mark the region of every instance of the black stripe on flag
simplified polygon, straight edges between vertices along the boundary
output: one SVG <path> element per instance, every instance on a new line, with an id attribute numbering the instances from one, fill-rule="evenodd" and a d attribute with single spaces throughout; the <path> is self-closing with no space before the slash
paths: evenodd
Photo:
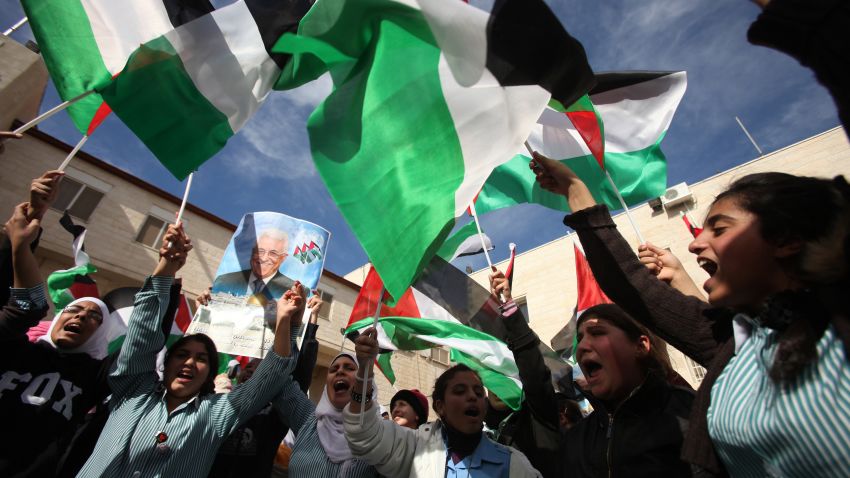
<path id="1" fill-rule="evenodd" d="M 274 61 L 282 70 L 292 55 L 271 52 L 272 47 L 283 34 L 288 32 L 295 33 L 301 20 L 311 7 L 311 1 L 307 0 L 245 0 L 246 4 L 257 25 L 266 50 Z"/>
<path id="2" fill-rule="evenodd" d="M 631 86 L 666 76 L 677 72 L 669 71 L 625 71 L 621 72 L 606 72 L 596 74 L 597 85 L 589 92 L 591 96 L 608 91 L 620 88 Z"/>
<path id="3" fill-rule="evenodd" d="M 163 0 L 163 4 L 170 20 L 172 24 L 175 28 L 180 26 L 215 10 L 211 3 L 207 0 Z"/>
<path id="4" fill-rule="evenodd" d="M 570 105 L 591 89 L 595 81 L 582 44 L 568 33 L 554 14 L 542 0 L 496 0 L 487 28 L 488 48 L 486 66 L 503 86 L 512 86 L 538 84 L 551 93 L 553 98 L 565 105 Z"/>

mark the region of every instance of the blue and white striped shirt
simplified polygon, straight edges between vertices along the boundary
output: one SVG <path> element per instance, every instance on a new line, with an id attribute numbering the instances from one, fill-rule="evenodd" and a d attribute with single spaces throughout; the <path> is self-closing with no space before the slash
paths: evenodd
<path id="1" fill-rule="evenodd" d="M 160 326 L 162 317 L 168 305 L 172 279 L 167 277 L 150 277 L 136 296 L 126 338 L 117 362 L 117 367 L 109 377 L 112 394 L 109 418 L 92 455 L 78 475 L 82 477 L 148 477 L 169 476 L 185 478 L 207 476 L 220 445 L 233 431 L 258 412 L 281 390 L 282 378 L 290 373 L 295 364 L 293 357 L 283 358 L 270 351 L 250 380 L 229 394 L 196 397 L 168 413 L 162 386 L 155 371 L 157 354 L 164 340 Z M 161 431 L 168 435 L 163 446 L 157 446 L 157 436 Z"/>
<path id="2" fill-rule="evenodd" d="M 332 463 L 326 454 L 319 438 L 315 411 L 316 407 L 304 394 L 290 376 L 284 385 L 283 392 L 275 398 L 273 403 L 275 410 L 283 421 L 288 425 L 295 435 L 295 439 L 289 464 L 289 476 L 301 478 L 376 478 L 378 474 L 374 467 L 359 459 L 354 458 L 341 463 Z"/>
<path id="3" fill-rule="evenodd" d="M 850 477 L 850 373 L 843 344 L 830 325 L 817 345 L 818 360 L 808 366 L 795 381 L 785 384 L 775 384 L 769 376 L 778 343 L 778 332 L 756 324 L 742 314 L 735 317 L 737 352 L 722 371 L 711 390 L 711 404 L 707 413 L 709 432 L 718 454 L 732 477 Z"/>

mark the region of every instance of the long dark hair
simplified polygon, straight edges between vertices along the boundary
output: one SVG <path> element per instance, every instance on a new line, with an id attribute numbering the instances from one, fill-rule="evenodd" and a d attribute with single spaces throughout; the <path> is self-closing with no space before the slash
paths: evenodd
<path id="1" fill-rule="evenodd" d="M 199 393 L 202 396 L 214 393 L 215 386 L 214 380 L 218 372 L 219 365 L 219 361 L 217 349 L 214 343 L 210 337 L 202 333 L 185 335 L 172 344 L 166 351 L 165 360 L 165 364 L 167 364 L 173 352 L 177 350 L 189 342 L 194 341 L 202 344 L 207 351 L 209 372 L 207 377 L 202 385 Z"/>
<path id="2" fill-rule="evenodd" d="M 671 373 L 672 369 L 666 349 L 666 345 L 656 336 L 643 326 L 638 323 L 617 304 L 598 304 L 585 310 L 576 322 L 576 332 L 584 321 L 593 318 L 605 320 L 617 328 L 623 331 L 627 338 L 633 342 L 637 342 L 642 335 L 648 337 L 650 342 L 650 349 L 648 354 L 640 360 L 640 365 L 648 372 L 654 372 L 661 378 L 666 380 Z"/>
<path id="3" fill-rule="evenodd" d="M 758 218 L 760 234 L 765 241 L 775 245 L 784 245 L 796 242 L 801 244 L 800 252 L 782 260 L 780 265 L 786 273 L 808 288 L 813 289 L 847 280 L 850 256 L 850 205 L 850 187 L 841 175 L 832 180 L 798 176 L 775 172 L 749 174 L 739 179 L 716 198 L 715 203 L 726 198 Z M 804 301 L 800 308 L 808 308 L 810 313 L 793 316 L 790 322 L 780 327 L 779 342 L 770 375 L 775 382 L 791 381 L 817 357 L 816 345 L 829 324 L 829 313 L 816 313 L 823 308 L 814 300 Z M 798 297 L 790 301 L 784 300 L 777 305 L 768 303 L 764 314 L 769 322 L 772 308 L 786 315 L 790 306 L 802 302 Z"/>

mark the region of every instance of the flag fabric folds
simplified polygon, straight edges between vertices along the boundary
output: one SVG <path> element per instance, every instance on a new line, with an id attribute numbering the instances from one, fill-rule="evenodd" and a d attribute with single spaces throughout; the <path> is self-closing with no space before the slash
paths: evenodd
<path id="1" fill-rule="evenodd" d="M 97 271 L 96 267 L 92 264 L 88 255 L 85 251 L 84 245 L 86 230 L 85 226 L 75 225 L 66 210 L 60 220 L 60 225 L 73 236 L 72 248 L 75 265 L 69 269 L 55 271 L 49 275 L 46 281 L 47 290 L 56 310 L 60 310 L 74 300 L 83 297 L 99 297 L 97 285 L 89 275 Z"/>
<path id="2" fill-rule="evenodd" d="M 613 210 L 622 208 L 605 175 L 607 170 L 629 206 L 663 194 L 667 187 L 666 159 L 660 146 L 686 88 L 686 72 L 625 72 L 597 74 L 598 83 L 589 96 L 604 126 L 604 171 L 598 158 L 599 148 L 592 152 L 588 145 L 593 143 L 594 121 L 588 116 L 578 121 L 567 113 L 548 107 L 541 115 L 528 140 L 532 148 L 546 156 L 564 162 L 586 183 L 597 202 L 606 204 Z M 569 211 L 564 197 L 543 190 L 536 184 L 534 174 L 529 170 L 530 154 L 523 148 L 511 160 L 496 168 L 485 184 L 476 204 L 479 214 L 523 203 L 533 203 L 561 211 Z M 583 106 L 583 111 L 587 112 L 590 106 Z M 585 125 L 578 129 L 576 125 Z"/>
<path id="3" fill-rule="evenodd" d="M 581 45 L 568 35 L 542 0 L 497 1 L 491 15 L 456 0 L 353 0 L 344 2 L 319 0 L 302 20 L 297 35 L 284 35 L 273 50 L 293 54 L 276 88 L 293 88 L 330 71 L 335 90 L 312 113 L 307 125 L 314 162 L 334 200 L 381 277 L 393 301 L 399 298 L 431 259 L 492 170 L 511 157 L 524 140 L 552 94 L 573 102 L 588 90 L 594 81 Z"/>
<path id="4" fill-rule="evenodd" d="M 181 25 L 212 11 L 213 7 L 208 0 L 136 0 L 123 2 L 111 0 L 22 0 L 21 2 L 44 60 L 58 93 L 63 100 L 68 100 L 103 86 L 123 69 L 129 56 L 138 46 Z M 72 120 L 81 133 L 90 132 L 96 115 L 101 120 L 108 112 L 108 108 L 104 109 L 102 99 L 98 94 L 92 94 L 69 107 L 68 111 Z"/>
<path id="5" fill-rule="evenodd" d="M 239 0 L 147 41 L 132 53 L 120 74 L 98 91 L 114 112 L 139 138 L 174 176 L 181 180 L 224 147 L 226 142 L 258 111 L 290 56 L 270 53 L 271 44 L 283 33 L 295 29 L 299 20 L 309 8 L 308 0 L 287 1 L 285 7 L 276 9 L 263 0 Z"/>
<path id="6" fill-rule="evenodd" d="M 487 235 L 483 233 L 479 236 L 474 220 L 464 226 L 449 237 L 445 241 L 438 251 L 436 255 L 450 262 L 459 257 L 473 255 L 483 253 L 485 250 L 482 244 L 482 235 L 487 252 L 494 249 L 492 241 Z"/>

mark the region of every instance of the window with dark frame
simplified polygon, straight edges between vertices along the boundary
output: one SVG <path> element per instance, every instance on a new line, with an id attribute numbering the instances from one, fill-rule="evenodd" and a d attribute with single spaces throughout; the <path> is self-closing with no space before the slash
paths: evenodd
<path id="1" fill-rule="evenodd" d="M 435 347 L 431 349 L 431 360 L 448 366 L 450 355 L 448 350 L 442 347 Z"/>
<path id="2" fill-rule="evenodd" d="M 56 210 L 61 211 L 68 210 L 69 214 L 76 218 L 84 221 L 88 221 L 91 215 L 105 194 L 75 179 L 66 176 L 62 181 L 62 185 L 56 199 L 51 207 Z"/>
<path id="3" fill-rule="evenodd" d="M 333 294 L 323 290 L 319 289 L 319 293 L 324 303 L 323 304 L 319 311 L 319 318 L 327 320 L 330 320 L 331 315 L 331 309 L 332 303 L 334 299 Z"/>
<path id="4" fill-rule="evenodd" d="M 136 241 L 151 247 L 158 249 L 163 235 L 167 229 L 168 223 L 162 219 L 149 215 L 142 226 L 136 238 Z"/>
<path id="5" fill-rule="evenodd" d="M 706 374 L 706 369 L 690 358 L 686 357 L 688 363 L 691 367 L 694 376 L 697 380 L 702 381 Z"/>

